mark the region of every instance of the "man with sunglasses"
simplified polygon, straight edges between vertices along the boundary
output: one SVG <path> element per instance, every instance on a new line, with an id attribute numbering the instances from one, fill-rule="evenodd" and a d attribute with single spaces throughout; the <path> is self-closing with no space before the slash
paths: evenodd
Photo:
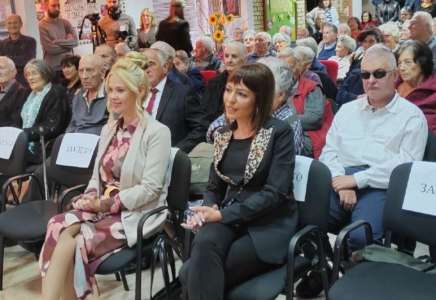
<path id="1" fill-rule="evenodd" d="M 389 48 L 381 44 L 376 44 L 368 49 L 365 53 L 361 64 L 361 75 L 364 90 L 366 94 L 342 106 L 335 117 L 326 139 L 326 144 L 319 159 L 328 166 L 332 174 L 332 185 L 333 191 L 331 196 L 329 225 L 332 231 L 339 230 L 348 223 L 358 220 L 365 220 L 371 224 L 374 240 L 382 239 L 383 232 L 382 216 L 390 175 L 393 169 L 400 164 L 411 161 L 422 160 L 426 143 L 428 131 L 426 119 L 419 108 L 397 94 L 395 88 L 395 83 L 397 78 L 396 61 L 394 55 Z M 351 232 L 349 244 L 352 250 L 359 249 L 365 245 L 365 235 L 363 230 Z"/>

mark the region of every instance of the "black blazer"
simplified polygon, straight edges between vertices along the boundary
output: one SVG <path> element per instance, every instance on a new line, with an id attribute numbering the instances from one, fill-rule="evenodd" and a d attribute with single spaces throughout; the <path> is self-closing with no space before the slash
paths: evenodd
<path id="1" fill-rule="evenodd" d="M 205 141 L 205 137 L 208 125 L 205 117 L 205 113 L 197 95 L 188 87 L 167 78 L 166 83 L 160 101 L 156 116 L 156 119 L 167 126 L 171 132 L 172 146 L 178 147 L 188 154 L 198 143 Z"/>
<path id="2" fill-rule="evenodd" d="M 7 92 L 0 101 L 0 127 L 7 127 L 5 126 L 14 127 L 20 127 L 21 122 L 21 118 L 20 113 L 23 105 L 27 98 L 29 91 L 24 87 L 17 81 L 16 81 Z"/>
<path id="3" fill-rule="evenodd" d="M 158 30 L 156 36 L 156 41 L 163 41 L 169 44 L 176 50 L 185 50 L 190 57 L 193 49 L 191 42 L 190 35 L 189 23 L 184 20 L 180 19 L 175 22 L 170 22 L 168 18 L 159 23 Z"/>
<path id="4" fill-rule="evenodd" d="M 46 141 L 49 141 L 56 138 L 56 137 L 64 132 L 69 121 L 68 118 L 68 106 L 65 88 L 59 85 L 53 84 L 52 87 L 43 100 L 33 126 L 29 128 L 24 129 L 28 136 L 28 141 L 36 143 L 34 148 L 37 152 L 27 159 L 33 163 L 40 163 L 42 156 L 39 141 L 40 137 L 38 129 L 39 127 L 43 127 L 44 136 Z M 20 115 L 20 126 L 22 129 L 23 123 Z"/>
<path id="5" fill-rule="evenodd" d="M 232 136 L 232 132 L 224 128 L 217 132 L 214 142 L 214 159 L 210 174 L 208 189 L 204 196 L 204 205 L 210 206 L 217 204 L 220 208 L 223 218 L 221 222 L 228 225 L 245 227 L 253 242 L 258 257 L 265 262 L 279 264 L 285 262 L 289 242 L 296 229 L 297 223 L 297 214 L 295 201 L 293 195 L 293 175 L 295 159 L 293 137 L 292 130 L 289 125 L 279 120 L 271 118 L 259 132 L 253 140 L 251 146 L 242 183 L 235 183 L 229 178 L 220 172 L 220 164 Z M 229 200 L 231 204 L 226 206 Z"/>
<path id="6" fill-rule="evenodd" d="M 211 123 L 223 113 L 223 96 L 228 76 L 228 72 L 224 70 L 224 72 L 209 80 L 202 98 L 202 102 L 205 107 L 209 124 Z"/>

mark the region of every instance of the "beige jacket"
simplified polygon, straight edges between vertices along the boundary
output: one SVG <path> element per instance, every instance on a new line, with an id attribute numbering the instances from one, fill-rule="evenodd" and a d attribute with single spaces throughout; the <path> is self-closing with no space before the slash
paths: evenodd
<path id="1" fill-rule="evenodd" d="M 120 182 L 120 198 L 123 205 L 126 209 L 121 212 L 121 219 L 127 239 L 128 247 L 133 246 L 137 240 L 137 225 L 141 217 L 147 212 L 155 208 L 166 204 L 166 199 L 169 180 L 172 165 L 171 160 L 171 138 L 169 129 L 166 126 L 144 114 L 144 118 L 139 123 L 133 135 L 129 149 L 127 153 L 121 169 Z M 98 151 L 92 177 L 88 185 L 87 189 L 95 188 L 102 195 L 99 171 L 102 157 L 116 132 L 117 122 L 111 119 L 103 128 L 101 133 Z M 165 221 L 166 217 L 166 211 L 148 219 L 144 227 L 144 236 L 146 237 L 159 230 Z"/>

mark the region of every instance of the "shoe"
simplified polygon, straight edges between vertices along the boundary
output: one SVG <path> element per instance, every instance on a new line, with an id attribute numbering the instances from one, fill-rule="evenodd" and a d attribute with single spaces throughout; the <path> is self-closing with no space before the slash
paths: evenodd
<path id="1" fill-rule="evenodd" d="M 321 292 L 323 290 L 322 277 L 320 272 L 316 271 L 312 271 L 307 275 L 305 275 L 297 286 L 296 289 L 296 296 L 300 298 L 314 298 L 318 296 Z"/>

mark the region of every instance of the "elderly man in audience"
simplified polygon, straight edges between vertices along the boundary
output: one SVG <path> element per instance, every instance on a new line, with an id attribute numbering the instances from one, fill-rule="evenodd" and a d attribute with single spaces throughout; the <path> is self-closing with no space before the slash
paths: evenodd
<path id="1" fill-rule="evenodd" d="M 49 66 L 60 76 L 61 74 L 61 67 L 60 63 L 63 57 L 68 54 L 72 54 L 72 49 L 78 45 L 78 40 L 76 32 L 69 21 L 60 17 L 60 0 L 45 0 L 47 3 L 47 11 L 46 15 L 39 23 L 39 30 L 44 59 Z"/>
<path id="2" fill-rule="evenodd" d="M 263 57 L 274 56 L 274 54 L 271 48 L 271 45 L 272 39 L 270 34 L 266 32 L 258 32 L 255 36 L 254 52 L 248 55 L 247 60 L 247 62 L 254 62 L 258 60 L 259 58 Z"/>
<path id="3" fill-rule="evenodd" d="M 188 153 L 199 143 L 204 141 L 207 128 L 206 114 L 196 94 L 187 87 L 183 85 L 173 81 L 167 77 L 169 64 L 168 59 L 164 52 L 157 49 L 145 49 L 144 53 L 148 60 L 148 65 L 146 72 L 149 78 L 151 86 L 151 92 L 144 103 L 145 110 L 156 119 L 170 128 L 171 134 L 172 145 Z"/>
<path id="4" fill-rule="evenodd" d="M 383 43 L 384 41 L 383 36 L 381 32 L 378 28 L 373 27 L 365 30 L 360 33 L 357 39 L 361 46 L 352 54 L 351 63 L 349 71 L 346 76 L 339 88 L 336 99 L 336 103 L 339 105 L 346 103 L 355 99 L 360 95 L 364 93 L 363 87 L 363 83 L 361 77 L 360 65 L 364 54 L 367 49 L 377 43 Z"/>
<path id="5" fill-rule="evenodd" d="M 223 62 L 224 66 L 224 71 L 215 77 L 209 80 L 201 100 L 205 108 L 207 115 L 208 125 L 222 114 L 224 109 L 223 104 L 223 96 L 227 80 L 231 73 L 245 62 L 247 53 L 244 44 L 234 41 L 230 41 L 224 44 L 224 58 Z"/>
<path id="6" fill-rule="evenodd" d="M 36 57 L 36 42 L 34 38 L 21 34 L 21 31 L 23 24 L 22 20 L 20 16 L 15 14 L 9 15 L 6 20 L 6 28 L 8 32 L 9 36 L 5 39 L 0 42 L 0 56 L 6 56 L 12 59 L 14 63 L 17 70 L 17 74 L 16 78 L 22 85 L 27 86 L 23 71 L 25 66 L 27 62 Z"/>
<path id="7" fill-rule="evenodd" d="M 322 38 L 323 37 L 322 41 L 319 46 L 319 50 L 318 57 L 319 60 L 326 60 L 335 54 L 336 45 L 338 32 L 337 28 L 334 24 L 326 23 L 323 27 L 322 33 L 323 32 Z"/>
<path id="8" fill-rule="evenodd" d="M 303 154 L 304 142 L 303 130 L 299 119 L 295 111 L 288 101 L 291 96 L 291 92 L 294 82 L 292 71 L 286 62 L 275 57 L 266 57 L 258 60 L 258 62 L 267 66 L 271 71 L 274 77 L 275 85 L 275 91 L 272 109 L 272 117 L 282 120 L 289 124 L 293 130 L 292 132 L 295 150 L 295 153 L 299 155 Z M 210 125 L 207 134 L 207 141 L 213 144 L 214 134 L 216 130 L 223 127 L 226 123 L 224 113 L 213 122 Z"/>
<path id="9" fill-rule="evenodd" d="M 105 70 L 104 66 L 105 62 L 99 55 L 85 55 L 80 59 L 79 66 L 79 76 L 82 83 L 82 87 L 74 97 L 72 103 L 72 113 L 71 120 L 66 130 L 66 133 L 84 133 L 100 135 L 102 128 L 106 123 L 108 118 L 106 95 L 104 88 L 104 78 Z M 35 183 L 30 184 L 29 192 L 26 196 L 25 201 L 35 199 L 39 192 L 39 188 Z M 34 175 L 43 183 L 43 171 L 41 166 L 35 170 Z M 50 159 L 46 159 L 46 163 L 48 168 L 47 178 L 50 186 L 52 181 L 50 174 Z"/>
<path id="10" fill-rule="evenodd" d="M 219 70 L 221 63 L 214 55 L 214 44 L 211 38 L 204 36 L 197 39 L 195 45 L 193 59 L 194 66 L 200 70 Z"/>
<path id="11" fill-rule="evenodd" d="M 293 69 L 295 77 L 298 83 L 293 95 L 291 103 L 295 109 L 299 119 L 301 121 L 304 132 L 308 137 L 304 146 L 304 152 L 306 155 L 318 158 L 325 143 L 325 138 L 333 117 L 333 113 L 331 105 L 323 93 L 320 84 L 304 76 L 314 57 L 315 53 L 309 47 L 301 46 L 297 46 L 294 50 L 294 55 L 296 62 Z"/>
<path id="12" fill-rule="evenodd" d="M 419 108 L 400 96 L 395 90 L 395 85 L 397 78 L 396 60 L 390 49 L 383 45 L 378 44 L 369 48 L 365 53 L 361 66 L 361 70 L 364 88 L 366 95 L 342 106 L 336 115 L 327 136 L 327 141 L 319 159 L 328 166 L 332 174 L 332 188 L 329 225 L 333 231 L 340 229 L 348 223 L 363 219 L 371 224 L 374 240 L 381 240 L 383 233 L 383 225 L 382 218 L 387 189 L 391 172 L 397 166 L 402 163 L 421 160 L 423 156 L 428 132 L 427 123 L 423 113 Z M 351 233 L 349 241 L 351 249 L 357 249 L 365 245 L 365 235 L 363 230 L 356 230 Z"/>
<path id="13" fill-rule="evenodd" d="M 0 127 L 19 127 L 20 123 L 20 114 L 22 106 L 26 100 L 29 92 L 17 81 L 15 79 L 17 72 L 13 61 L 9 58 L 5 56 L 0 56 Z"/>
<path id="14" fill-rule="evenodd" d="M 384 44 L 389 48 L 395 53 L 398 50 L 399 46 L 400 31 L 398 26 L 396 23 L 392 22 L 388 22 L 383 24 L 379 26 L 380 31 L 383 33 L 384 40 Z"/>
<path id="15" fill-rule="evenodd" d="M 104 70 L 106 75 L 108 74 L 112 66 L 115 63 L 117 56 L 115 49 L 106 44 L 103 44 L 96 47 L 95 52 L 94 54 L 102 58 L 104 62 Z"/>
<path id="16" fill-rule="evenodd" d="M 351 56 L 354 51 L 356 47 L 356 43 L 354 39 L 347 35 L 339 36 L 336 47 L 336 55 L 329 58 L 329 60 L 337 61 L 338 65 L 338 73 L 337 80 L 342 81 L 345 77 L 349 70 L 351 61 Z"/>
<path id="17" fill-rule="evenodd" d="M 426 12 L 419 11 L 414 14 L 410 22 L 409 28 L 410 32 L 410 39 L 417 40 L 426 43 L 432 51 L 433 55 L 433 72 L 436 72 L 436 37 L 433 33 L 432 28 L 432 18 L 430 14 Z"/>

